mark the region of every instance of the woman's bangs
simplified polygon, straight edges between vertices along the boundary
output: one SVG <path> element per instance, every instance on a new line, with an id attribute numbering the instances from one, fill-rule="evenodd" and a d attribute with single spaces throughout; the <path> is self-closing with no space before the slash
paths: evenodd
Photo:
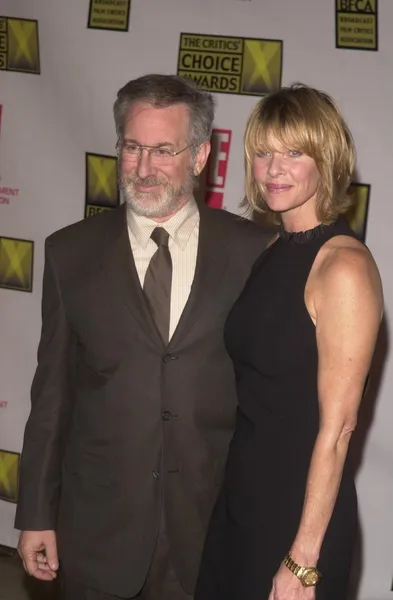
<path id="1" fill-rule="evenodd" d="M 277 142 L 290 150 L 298 150 L 310 155 L 314 154 L 314 145 L 305 125 L 305 124 L 297 122 L 290 118 L 283 118 L 283 115 L 278 114 L 266 116 L 262 113 L 259 118 L 250 129 L 246 141 L 246 145 L 249 156 L 251 157 L 260 152 L 272 152 L 277 151 Z"/>

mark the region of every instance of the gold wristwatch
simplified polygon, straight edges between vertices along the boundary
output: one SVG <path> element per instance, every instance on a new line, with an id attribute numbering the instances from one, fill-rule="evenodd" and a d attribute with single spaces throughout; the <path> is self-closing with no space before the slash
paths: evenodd
<path id="1" fill-rule="evenodd" d="M 315 586 L 318 584 L 322 576 L 318 569 L 314 567 L 306 567 L 298 565 L 291 557 L 290 553 L 288 552 L 283 561 L 283 563 L 300 581 L 304 587 Z"/>

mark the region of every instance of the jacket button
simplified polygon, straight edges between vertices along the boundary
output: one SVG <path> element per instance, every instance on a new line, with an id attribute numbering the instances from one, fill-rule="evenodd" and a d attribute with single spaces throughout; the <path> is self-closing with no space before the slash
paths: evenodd
<path id="1" fill-rule="evenodd" d="M 161 416 L 163 421 L 167 421 L 171 420 L 172 416 L 171 412 L 169 411 L 163 411 Z"/>
<path id="2" fill-rule="evenodd" d="M 155 479 L 159 479 L 160 475 L 158 471 L 157 470 L 153 470 L 152 472 L 153 476 Z"/>
<path id="3" fill-rule="evenodd" d="M 177 359 L 177 357 L 170 354 L 166 354 L 165 356 L 164 354 L 163 361 L 165 363 L 170 363 L 172 361 Z"/>

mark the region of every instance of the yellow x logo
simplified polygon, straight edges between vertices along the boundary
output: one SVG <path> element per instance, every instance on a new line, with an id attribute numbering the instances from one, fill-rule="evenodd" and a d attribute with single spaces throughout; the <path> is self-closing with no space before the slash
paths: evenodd
<path id="1" fill-rule="evenodd" d="M 279 90 L 281 77 L 281 59 L 282 49 L 281 42 L 277 41 L 245 40 L 243 64 L 242 93 L 264 94 Z"/>
<path id="2" fill-rule="evenodd" d="M 37 21 L 20 19 L 16 19 L 8 18 L 8 69 L 12 70 L 36 73 L 40 73 L 38 42 L 38 34 Z"/>
<path id="3" fill-rule="evenodd" d="M 117 206 L 118 193 L 116 171 L 116 158 L 93 155 L 87 155 L 87 203 L 91 204 L 108 205 L 113 207 Z"/>
<path id="4" fill-rule="evenodd" d="M 7 500 L 13 502 L 17 502 L 18 488 L 19 457 L 19 454 L 4 451 L 0 451 L 0 499 Z"/>
<path id="5" fill-rule="evenodd" d="M 349 189 L 349 193 L 353 196 L 353 204 L 347 213 L 347 217 L 349 224 L 354 232 L 364 241 L 365 233 L 370 190 L 370 186 L 365 184 L 352 184 Z"/>
<path id="6" fill-rule="evenodd" d="M 32 287 L 33 251 L 33 242 L 29 241 L 6 238 L 0 238 L 0 286 L 13 289 L 17 289 L 25 291 L 31 291 Z"/>

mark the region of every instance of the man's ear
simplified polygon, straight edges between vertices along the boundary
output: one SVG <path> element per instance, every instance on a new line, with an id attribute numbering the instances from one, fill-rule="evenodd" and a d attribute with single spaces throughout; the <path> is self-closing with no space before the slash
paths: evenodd
<path id="1" fill-rule="evenodd" d="M 211 145 L 209 141 L 202 144 L 199 148 L 194 160 L 194 175 L 199 176 L 205 166 L 209 156 L 211 149 Z"/>

